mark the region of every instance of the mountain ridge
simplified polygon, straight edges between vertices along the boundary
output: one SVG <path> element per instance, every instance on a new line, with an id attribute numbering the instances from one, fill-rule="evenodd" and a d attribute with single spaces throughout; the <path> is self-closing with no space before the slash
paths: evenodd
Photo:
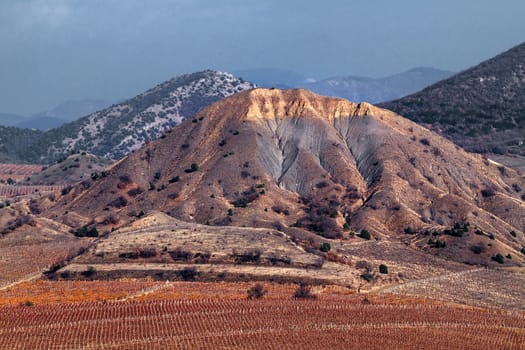
<path id="1" fill-rule="evenodd" d="M 135 220 L 137 213 L 160 211 L 183 221 L 218 226 L 226 225 L 274 228 L 304 237 L 354 240 L 366 230 L 368 238 L 390 242 L 404 241 L 414 249 L 464 263 L 492 265 L 491 254 L 508 251 L 514 258 L 506 264 L 522 264 L 519 251 L 525 243 L 521 229 L 525 224 L 524 184 L 515 171 L 490 162 L 479 155 L 470 154 L 428 130 L 392 112 L 366 103 L 356 104 L 346 100 L 323 97 L 304 90 L 253 89 L 230 96 L 197 113 L 191 120 L 186 120 L 163 138 L 149 143 L 114 165 L 104 177 L 93 179 L 73 189 L 48 208 L 47 215 L 69 222 L 76 220 L 86 223 L 112 215 L 122 225 Z M 475 253 L 469 247 L 483 244 L 483 253 Z M 437 239 L 447 249 L 435 249 Z M 510 235 L 511 231 L 518 232 L 517 239 Z"/>
<path id="2" fill-rule="evenodd" d="M 91 114 L 57 128 L 41 132 L 33 132 L 34 142 L 26 145 L 18 145 L 16 154 L 9 153 L 12 162 L 20 158 L 26 162 L 43 163 L 51 163 L 67 154 L 84 151 L 108 158 L 118 159 L 141 146 L 146 142 L 158 138 L 167 130 L 173 127 L 185 118 L 189 117 L 204 107 L 219 99 L 237 92 L 254 87 L 253 84 L 239 80 L 229 73 L 208 70 L 179 76 L 164 82 L 122 103 L 116 104 L 103 110 Z M 2 129 L 7 133 L 11 129 Z"/>
<path id="3" fill-rule="evenodd" d="M 481 153 L 492 153 L 525 156 L 525 88 L 525 42 L 496 56 L 412 95 L 379 105 L 392 110 L 428 127 L 455 142 L 470 151 Z"/>

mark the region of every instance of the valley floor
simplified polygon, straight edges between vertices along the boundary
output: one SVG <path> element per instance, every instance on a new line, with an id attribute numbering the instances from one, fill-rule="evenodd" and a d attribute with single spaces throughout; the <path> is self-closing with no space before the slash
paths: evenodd
<path id="1" fill-rule="evenodd" d="M 0 292 L 0 348 L 5 349 L 261 349 L 492 349 L 522 349 L 525 342 L 525 312 L 482 308 L 454 304 L 435 299 L 388 293 L 358 294 L 344 287 L 330 286 L 319 286 L 311 288 L 317 299 L 296 299 L 292 297 L 298 285 L 288 284 L 263 283 L 267 293 L 263 299 L 247 300 L 247 290 L 255 283 L 156 282 L 150 279 L 125 279 L 116 281 L 28 281 Z"/>

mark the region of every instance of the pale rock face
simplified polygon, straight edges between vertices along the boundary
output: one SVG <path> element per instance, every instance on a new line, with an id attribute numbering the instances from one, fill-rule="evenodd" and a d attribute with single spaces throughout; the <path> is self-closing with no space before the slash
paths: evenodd
<path id="1" fill-rule="evenodd" d="M 450 228 L 456 223 L 465 222 L 498 236 L 498 245 L 512 247 L 511 254 L 517 256 L 521 246 L 507 233 L 525 226 L 525 205 L 513 186 L 525 188 L 516 172 L 491 163 L 478 155 L 469 154 L 440 136 L 390 111 L 365 103 L 356 104 L 346 100 L 323 97 L 304 90 L 251 89 L 221 100 L 196 114 L 191 120 L 186 120 L 162 138 L 149 144 L 125 158 L 112 169 L 112 175 L 100 181 L 92 191 L 66 207 L 69 212 L 85 213 L 90 210 L 103 214 L 106 206 L 122 195 L 130 202 L 126 210 L 156 209 L 182 220 L 223 225 L 266 227 L 276 222 L 285 227 L 299 222 L 308 229 L 329 237 L 342 235 L 343 224 L 357 232 L 366 227 L 375 237 L 386 240 L 406 238 L 405 229 L 410 227 L 418 230 L 417 244 L 424 247 L 429 238 L 423 233 Z M 126 192 L 114 193 L 121 175 L 129 176 L 142 192 L 138 201 Z M 463 252 L 458 246 L 443 251 L 451 259 L 462 259 Z M 276 204 L 289 212 L 284 216 L 273 209 Z M 189 170 L 192 164 L 198 165 L 198 171 Z M 153 182 L 157 191 L 147 191 Z M 473 234 L 468 238 L 474 242 L 478 238 Z M 233 208 L 233 218 L 226 213 Z"/>

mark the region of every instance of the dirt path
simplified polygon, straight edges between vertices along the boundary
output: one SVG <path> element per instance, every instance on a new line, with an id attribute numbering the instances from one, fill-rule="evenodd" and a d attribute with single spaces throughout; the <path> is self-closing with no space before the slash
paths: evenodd
<path id="1" fill-rule="evenodd" d="M 42 272 L 37 272 L 39 273 L 34 273 L 30 275 L 28 275 L 21 279 L 6 285 L 0 287 L 0 291 L 6 290 L 12 287 L 22 283 L 27 282 L 38 279 L 42 277 Z"/>

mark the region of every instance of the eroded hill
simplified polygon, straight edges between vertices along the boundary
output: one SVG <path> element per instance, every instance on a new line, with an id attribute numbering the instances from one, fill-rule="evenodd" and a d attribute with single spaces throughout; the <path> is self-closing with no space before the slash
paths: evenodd
<path id="1" fill-rule="evenodd" d="M 337 248 L 332 259 L 355 256 L 356 244 L 377 241 L 404 245 L 403 254 L 422 252 L 456 262 L 496 266 L 523 264 L 525 213 L 523 184 L 516 172 L 481 156 L 467 153 L 454 144 L 424 128 L 391 112 L 365 103 L 356 104 L 340 99 L 325 98 L 303 90 L 288 91 L 255 89 L 225 99 L 200 112 L 158 140 L 150 143 L 117 163 L 105 177 L 96 178 L 76 187 L 53 203 L 47 203 L 45 215 L 73 226 L 91 225 L 109 229 L 124 226 L 153 211 L 161 211 L 183 221 L 215 226 L 239 226 L 272 228 L 284 232 L 304 248 L 317 250 L 327 237 Z"/>

